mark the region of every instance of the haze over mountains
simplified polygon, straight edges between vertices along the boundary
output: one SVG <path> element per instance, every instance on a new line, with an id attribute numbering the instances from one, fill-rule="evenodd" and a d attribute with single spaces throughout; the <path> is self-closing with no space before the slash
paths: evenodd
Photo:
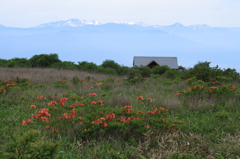
<path id="1" fill-rule="evenodd" d="M 65 21 L 61 21 L 42 24 L 35 27 L 27 28 L 17 28 L 0 26 L 0 59 L 10 59 L 15 57 L 24 58 L 29 58 L 37 54 L 42 54 L 57 53 L 62 61 L 84 61 L 93 62 L 100 65 L 105 59 L 111 59 L 120 64 L 127 66 L 132 66 L 133 56 L 174 56 L 178 57 L 178 64 L 186 67 L 191 67 L 199 61 L 208 61 L 212 62 L 212 66 L 218 65 L 222 68 L 236 68 L 240 73 L 240 67 L 238 63 L 240 56 L 240 28 L 211 27 L 207 25 L 197 25 L 185 26 L 179 23 L 168 26 L 153 25 L 149 25 L 142 23 L 122 23 L 116 22 L 103 24 L 98 21 L 90 21 L 74 19 Z"/>

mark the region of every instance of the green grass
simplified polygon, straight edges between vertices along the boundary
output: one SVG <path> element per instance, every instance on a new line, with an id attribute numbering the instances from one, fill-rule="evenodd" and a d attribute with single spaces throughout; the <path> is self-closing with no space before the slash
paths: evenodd
<path id="1" fill-rule="evenodd" d="M 111 77 L 95 74 L 91 74 L 93 80 L 86 80 L 91 77 L 84 76 L 76 78 L 76 72 L 72 74 L 62 71 L 62 75 L 54 78 L 50 81 L 45 69 L 40 80 L 32 77 L 28 77 L 30 84 L 26 85 L 22 84 L 18 84 L 8 89 L 7 93 L 0 94 L 0 139 L 0 158 L 11 158 L 4 155 L 11 142 L 19 142 L 22 136 L 30 130 L 39 130 L 41 133 L 40 141 L 59 142 L 58 148 L 55 154 L 49 158 L 114 158 L 118 159 L 133 158 L 133 159 L 154 158 L 240 158 L 240 115 L 239 90 L 234 91 L 228 98 L 209 95 L 203 92 L 178 96 L 176 94 L 191 87 L 186 81 L 179 82 L 161 78 L 149 78 L 131 85 L 121 77 Z M 132 109 L 142 111 L 146 114 L 143 120 L 131 121 L 131 124 L 120 124 L 123 130 L 108 121 L 108 126 L 100 128 L 96 125 L 91 124 L 93 117 L 99 115 L 99 111 L 107 112 L 102 117 L 105 117 L 107 113 L 114 112 L 119 118 L 122 114 L 122 107 L 131 105 Z M 73 108 L 69 107 L 75 102 L 84 103 L 84 106 L 74 106 L 77 110 L 77 117 L 89 118 L 83 126 L 78 118 L 62 120 L 57 119 L 65 113 L 69 113 Z M 51 115 L 49 124 L 38 119 L 33 119 L 31 116 L 37 114 L 42 108 L 48 108 Z M 148 114 L 149 110 L 153 111 L 152 107 L 162 107 L 168 111 L 169 115 L 164 117 Z M 68 98 L 63 107 L 57 104 L 57 109 L 53 109 L 54 106 L 47 105 L 52 101 L 61 99 L 63 96 Z M 174 124 L 171 122 L 175 120 L 177 130 L 163 128 L 163 124 Z M 92 106 L 90 102 L 102 100 L 104 105 L 102 106 Z M 55 134 L 44 128 L 49 125 L 59 130 Z M 22 121 L 30 118 L 33 122 L 23 126 Z M 145 126 L 149 124 L 155 124 L 157 129 L 152 128 L 146 129 Z M 136 112 L 132 111 L 131 113 L 124 114 L 124 116 L 133 117 Z M 240 84 L 227 82 L 225 85 L 232 84 L 238 88 Z M 136 100 L 138 96 L 143 96 L 146 100 Z M 89 93 L 95 93 L 98 95 L 90 98 Z M 83 131 L 87 126 L 94 131 Z M 162 118 L 166 119 L 166 123 L 161 123 Z M 156 123 L 152 122 L 150 118 L 156 119 Z M 38 96 L 44 96 L 43 99 L 37 99 Z M 49 79 L 42 83 L 38 81 L 44 81 L 44 78 Z M 66 79 L 66 83 L 58 81 Z M 148 102 L 148 98 L 152 98 L 152 102 Z M 36 104 L 37 108 L 29 107 Z M 13 79 L 5 79 L 12 80 L 16 78 L 13 73 Z M 183 121 L 179 125 L 176 121 Z M 115 118 L 112 120 L 121 123 Z M 103 85 L 96 85 L 101 82 Z M 29 72 L 33 74 L 34 70 L 29 70 L 33 72 Z M 37 84 L 43 84 L 41 87 Z M 159 119 L 159 128 L 157 125 Z"/>

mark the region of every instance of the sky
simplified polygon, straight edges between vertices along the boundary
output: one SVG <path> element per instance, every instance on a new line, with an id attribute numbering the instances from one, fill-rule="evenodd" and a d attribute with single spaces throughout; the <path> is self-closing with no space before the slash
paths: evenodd
<path id="1" fill-rule="evenodd" d="M 114 22 L 141 22 L 152 25 L 170 25 L 178 22 L 183 24 L 183 25 L 206 24 L 213 27 L 240 27 L 240 0 L 0 0 L 0 24 L 9 27 L 32 27 L 37 25 L 54 21 L 65 20 L 73 18 L 90 21 L 91 20 L 97 20 L 103 23 Z"/>

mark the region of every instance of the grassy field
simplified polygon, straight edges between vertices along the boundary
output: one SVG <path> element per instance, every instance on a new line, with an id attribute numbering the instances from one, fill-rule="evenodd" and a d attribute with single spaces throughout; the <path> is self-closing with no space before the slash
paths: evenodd
<path id="1" fill-rule="evenodd" d="M 214 79 L 207 83 L 193 79 L 183 80 L 178 79 L 170 80 L 162 77 L 141 79 L 129 79 L 123 76 L 114 76 L 69 70 L 22 68 L 0 68 L 0 110 L 0 154 L 0 158 L 85 158 L 148 159 L 166 158 L 170 159 L 205 158 L 240 158 L 240 94 L 238 89 L 240 84 L 231 80 L 220 80 Z"/>

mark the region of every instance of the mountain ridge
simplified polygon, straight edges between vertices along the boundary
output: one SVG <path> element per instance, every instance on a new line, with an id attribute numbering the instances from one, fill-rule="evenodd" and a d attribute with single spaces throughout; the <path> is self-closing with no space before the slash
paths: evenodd
<path id="1" fill-rule="evenodd" d="M 236 56 L 239 56 L 240 50 L 240 45 L 238 44 L 240 40 L 240 28 L 211 27 L 205 24 L 201 25 L 195 25 L 185 26 L 180 23 L 176 23 L 168 26 L 153 25 L 149 25 L 142 23 L 121 23 L 117 22 L 107 23 L 102 23 L 98 21 L 90 21 L 74 19 L 70 19 L 70 21 L 60 21 L 41 24 L 41 27 L 19 28 L 0 26 L 0 45 L 1 51 L 0 58 L 7 59 L 17 57 L 30 57 L 36 54 L 49 53 L 58 53 L 60 58 L 62 58 L 66 61 L 90 61 L 98 64 L 107 59 L 111 59 L 123 65 L 131 66 L 133 56 L 174 56 L 179 58 L 179 65 L 187 67 L 192 66 L 199 61 L 212 61 L 213 64 L 224 65 L 240 69 Z M 225 59 L 229 59 L 230 54 L 232 58 L 230 63 Z"/>
<path id="2" fill-rule="evenodd" d="M 178 22 L 175 23 L 171 25 L 150 25 L 146 23 L 142 22 L 116 22 L 118 21 L 113 22 L 101 23 L 100 21 L 94 20 L 89 21 L 85 20 L 81 20 L 76 18 L 70 18 L 72 19 L 64 20 L 54 21 L 40 24 L 36 26 L 32 27 L 26 27 L 29 28 L 33 28 L 50 27 L 54 27 L 58 28 L 63 27 L 77 27 L 89 25 L 102 25 L 114 23 L 117 24 L 133 25 L 137 25 L 145 27 L 156 27 L 154 28 L 163 27 L 189 27 L 195 30 L 195 29 L 204 28 L 240 28 L 240 27 L 211 27 L 206 24 L 199 24 L 189 25 L 187 26 L 182 24 Z M 5 26 L 0 24 L 0 27 L 5 27 Z M 10 27 L 13 28 L 21 28 L 19 27 Z"/>

